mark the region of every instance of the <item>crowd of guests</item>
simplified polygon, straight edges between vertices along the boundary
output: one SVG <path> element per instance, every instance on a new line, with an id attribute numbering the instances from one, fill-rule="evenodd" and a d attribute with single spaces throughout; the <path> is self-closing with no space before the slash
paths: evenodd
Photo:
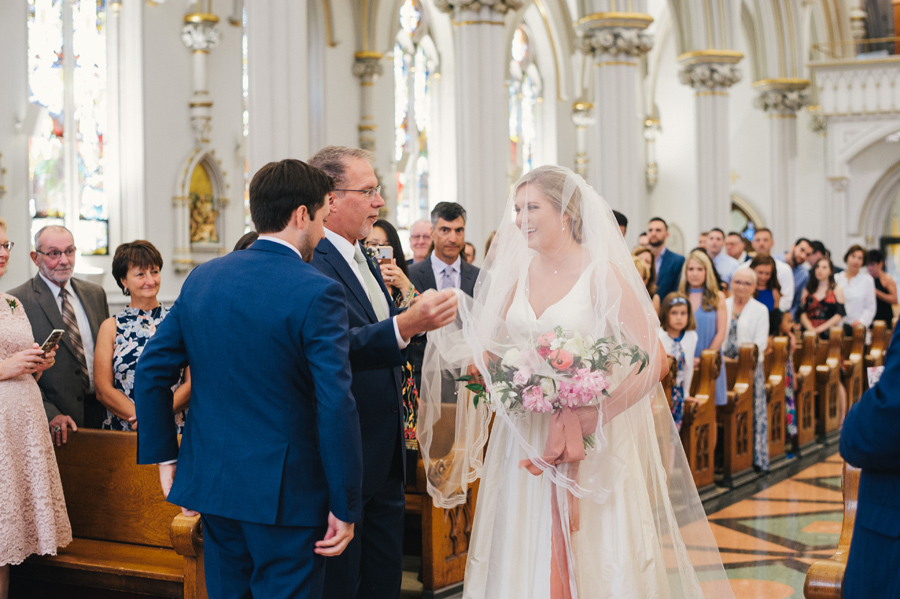
<path id="1" fill-rule="evenodd" d="M 766 396 L 763 363 L 775 335 L 789 338 L 786 384 L 786 431 L 789 439 L 797 434 L 793 386 L 793 355 L 798 335 L 810 330 L 827 340 L 832 327 L 842 326 L 847 336 L 857 327 L 870 328 L 875 320 L 883 320 L 893 329 L 893 306 L 898 303 L 896 282 L 884 271 L 885 255 L 879 250 L 853 245 L 843 254 L 844 269 L 836 267 L 822 242 L 800 237 L 786 252 L 773 255 L 774 239 L 768 228 L 756 229 L 751 240 L 738 233 L 715 228 L 701 234 L 698 245 L 684 257 L 667 248 L 668 226 L 662 218 L 652 218 L 638 240 L 632 257 L 661 320 L 660 338 L 668 354 L 676 359 L 677 370 L 673 391 L 672 414 L 679 431 L 685 401 L 689 401 L 693 373 L 703 350 L 720 351 L 724 357 L 737 358 L 741 344 L 755 343 L 760 353 L 754 377 L 753 444 L 754 466 L 761 471 L 769 470 Z M 726 375 L 723 367 L 716 382 L 715 405 L 726 404 Z M 846 412 L 846 398 L 842 398 L 842 414 Z"/>

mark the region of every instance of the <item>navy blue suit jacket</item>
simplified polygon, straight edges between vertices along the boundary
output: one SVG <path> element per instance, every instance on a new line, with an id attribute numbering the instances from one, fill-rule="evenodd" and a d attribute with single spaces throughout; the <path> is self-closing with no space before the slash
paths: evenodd
<path id="1" fill-rule="evenodd" d="M 662 258 L 661 264 L 656 276 L 657 293 L 662 300 L 667 294 L 677 290 L 679 284 L 681 273 L 685 259 L 682 255 L 675 253 L 667 249 Z"/>
<path id="2" fill-rule="evenodd" d="M 407 361 L 407 351 L 399 349 L 392 317 L 379 322 L 366 293 L 353 271 L 335 246 L 326 238 L 318 244 L 311 264 L 327 276 L 344 285 L 350 330 L 350 365 L 353 373 L 352 390 L 358 407 L 362 437 L 363 461 L 363 495 L 367 496 L 381 487 L 390 474 L 405 479 L 405 463 L 406 455 L 402 421 L 403 411 L 401 368 Z M 391 316 L 395 316 L 397 311 L 384 285 L 379 268 L 373 259 L 368 258 L 368 265 L 387 300 Z"/>
<path id="3" fill-rule="evenodd" d="M 857 512 L 843 588 L 844 599 L 900 596 L 900 344 L 897 340 L 900 327 L 896 327 L 885 360 L 885 369 L 878 383 L 867 391 L 848 412 L 841 430 L 840 453 L 848 463 L 862 469 L 859 486 Z"/>
<path id="4" fill-rule="evenodd" d="M 139 426 L 138 463 L 151 464 L 178 458 L 176 478 L 168 499 L 173 503 L 206 514 L 261 524 L 299 526 L 326 525 L 329 510 L 342 521 L 360 521 L 362 464 L 358 416 L 350 388 L 348 321 L 342 289 L 305 262 L 290 248 L 261 239 L 246 250 L 235 252 L 197 267 L 185 281 L 180 296 L 144 350 L 136 368 L 135 393 Z M 172 413 L 172 386 L 182 367 L 190 365 L 192 388 L 187 423 L 179 451 Z"/>

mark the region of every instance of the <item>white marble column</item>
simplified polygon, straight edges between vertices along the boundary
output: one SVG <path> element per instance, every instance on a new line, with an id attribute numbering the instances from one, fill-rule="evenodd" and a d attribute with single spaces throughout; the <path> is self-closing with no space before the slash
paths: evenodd
<path id="1" fill-rule="evenodd" d="M 360 79 L 360 121 L 358 127 L 359 147 L 374 152 L 375 150 L 377 125 L 374 118 L 373 91 L 376 79 L 383 74 L 382 53 L 365 51 L 356 53 L 353 68 L 353 74 Z"/>
<path id="2" fill-rule="evenodd" d="M 809 86 L 809 80 L 793 79 L 774 79 L 762 81 L 754 85 L 758 92 L 755 102 L 756 106 L 766 112 L 770 122 L 770 194 L 772 205 L 772 221 L 770 225 L 777 248 L 787 248 L 796 238 L 798 231 L 792 212 L 797 200 L 797 111 L 809 103 L 809 96 L 805 89 Z"/>
<path id="3" fill-rule="evenodd" d="M 641 103 L 637 94 L 640 57 L 652 48 L 652 37 L 645 31 L 652 21 L 651 16 L 641 13 L 597 13 L 584 18 L 577 23 L 578 32 L 581 36 L 581 50 L 593 58 L 593 102 L 595 107 L 596 125 L 590 136 L 588 144 L 591 158 L 587 179 L 612 207 L 630 215 L 635 215 L 635 205 L 643 196 L 640 149 L 641 125 L 638 109 Z"/>
<path id="4" fill-rule="evenodd" d="M 826 207 L 825 230 L 825 237 L 822 242 L 833 252 L 832 261 L 840 261 L 843 249 L 848 247 L 847 236 L 847 188 L 850 180 L 847 175 L 828 176 L 829 185 L 827 189 Z"/>
<path id="5" fill-rule="evenodd" d="M 692 52 L 681 57 L 682 67 L 680 77 L 683 84 L 690 85 L 696 92 L 696 99 L 698 186 L 698 228 L 702 231 L 716 227 L 727 228 L 730 222 L 731 201 L 730 196 L 730 176 L 728 98 L 728 89 L 742 77 L 736 64 L 742 57 L 741 53 L 717 50 Z"/>
<path id="6" fill-rule="evenodd" d="M 590 157 L 588 151 L 588 133 L 589 129 L 595 122 L 593 104 L 586 102 L 580 101 L 573 104 L 572 120 L 576 128 L 576 142 L 575 171 L 587 180 L 590 164 Z"/>
<path id="7" fill-rule="evenodd" d="M 504 26 L 504 15 L 521 7 L 519 0 L 444 0 L 436 3 L 440 9 L 452 13 L 455 50 L 455 74 L 457 178 L 457 201 L 466 208 L 468 215 L 466 238 L 478 247 L 482 247 L 489 234 L 497 225 L 510 190 L 507 182 L 510 157 L 508 145 L 508 92 L 502 82 L 506 80 L 505 69 L 508 54 Z"/>

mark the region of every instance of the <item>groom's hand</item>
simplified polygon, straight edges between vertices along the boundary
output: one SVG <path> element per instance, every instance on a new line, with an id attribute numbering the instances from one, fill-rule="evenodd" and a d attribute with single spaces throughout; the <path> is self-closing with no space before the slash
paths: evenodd
<path id="1" fill-rule="evenodd" d="M 162 463 L 158 464 L 162 489 L 165 497 L 168 498 L 169 493 L 174 482 L 177 467 L 175 463 Z M 198 515 L 198 512 L 181 507 L 183 514 L 188 517 L 192 517 Z"/>
<path id="2" fill-rule="evenodd" d="M 336 556 L 341 554 L 352 539 L 354 534 L 354 524 L 341 521 L 329 512 L 328 521 L 328 526 L 326 534 L 323 540 L 316 542 L 315 547 L 315 553 L 328 557 Z"/>
<path id="3" fill-rule="evenodd" d="M 457 295 L 452 289 L 446 289 L 440 292 L 427 292 L 419 297 L 417 302 L 406 311 L 397 316 L 397 323 L 400 334 L 404 339 L 409 339 L 413 336 L 440 328 L 454 321 L 456 317 L 457 307 Z"/>

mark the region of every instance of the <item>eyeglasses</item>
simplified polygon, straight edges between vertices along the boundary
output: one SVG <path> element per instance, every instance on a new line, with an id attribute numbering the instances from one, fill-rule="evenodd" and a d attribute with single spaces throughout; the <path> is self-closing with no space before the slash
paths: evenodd
<path id="1" fill-rule="evenodd" d="M 363 241 L 362 244 L 365 247 L 369 248 L 388 247 L 388 245 L 375 241 Z"/>
<path id="2" fill-rule="evenodd" d="M 0 244 L 0 248 L 6 249 L 8 251 L 6 252 L 11 252 L 15 244 L 14 242 L 10 241 L 6 242 L 8 243 L 4 243 Z"/>
<path id="3" fill-rule="evenodd" d="M 44 255 L 53 260 L 58 260 L 64 253 L 67 258 L 72 258 L 76 254 L 77 248 L 73 247 L 69 247 L 63 251 L 55 250 L 55 249 L 48 252 L 43 252 L 39 250 L 35 250 L 36 253 Z"/>
<path id="4" fill-rule="evenodd" d="M 344 189 L 336 189 L 333 191 L 350 192 L 354 192 L 363 194 L 367 199 L 371 199 L 375 194 L 379 194 L 383 186 L 379 185 L 378 186 L 364 190 Z"/>
<path id="5" fill-rule="evenodd" d="M 420 234 L 418 235 L 410 235 L 409 239 L 411 240 L 430 239 L 432 235 L 426 234 Z"/>

